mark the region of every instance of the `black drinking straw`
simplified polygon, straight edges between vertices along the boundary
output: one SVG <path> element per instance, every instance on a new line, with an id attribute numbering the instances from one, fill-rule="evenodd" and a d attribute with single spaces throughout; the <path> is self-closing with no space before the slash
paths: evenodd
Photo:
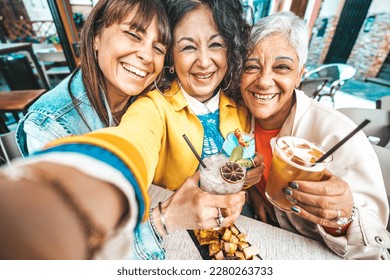
<path id="1" fill-rule="evenodd" d="M 366 119 L 361 123 L 361 124 L 344 138 L 327 152 L 315 162 L 318 163 L 319 163 L 323 161 L 329 156 L 333 153 L 342 145 L 348 140 L 361 129 L 369 123 L 371 122 L 370 120 Z"/>
<path id="2" fill-rule="evenodd" d="M 206 168 L 206 166 L 197 152 L 192 144 L 188 138 L 184 133 L 183 136 L 185 140 L 198 160 L 199 162 L 202 166 L 202 167 Z"/>

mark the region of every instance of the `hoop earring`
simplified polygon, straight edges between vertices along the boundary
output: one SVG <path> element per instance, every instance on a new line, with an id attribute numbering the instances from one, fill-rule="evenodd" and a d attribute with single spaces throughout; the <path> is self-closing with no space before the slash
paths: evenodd
<path id="1" fill-rule="evenodd" d="M 224 88 L 221 88 L 222 91 L 225 91 L 230 87 L 232 79 L 232 74 L 231 72 L 228 85 Z"/>
<path id="2" fill-rule="evenodd" d="M 175 92 L 169 95 L 168 95 L 164 93 L 163 95 L 166 97 L 172 97 L 173 96 L 180 90 L 181 86 L 181 82 L 178 80 L 177 79 L 178 86 L 178 90 Z"/>
<path id="3" fill-rule="evenodd" d="M 158 88 L 157 83 L 155 78 L 154 80 L 153 83 L 154 81 L 154 86 L 157 91 L 161 94 L 164 95 L 164 93 Z"/>
<path id="4" fill-rule="evenodd" d="M 174 66 L 163 66 L 163 68 L 161 72 L 158 77 L 155 78 L 153 82 L 156 90 L 161 94 L 165 96 L 168 96 L 159 89 L 157 85 L 158 82 L 157 81 L 159 81 L 163 78 L 164 74 L 164 69 L 168 69 L 168 71 L 172 76 L 175 73 Z M 175 92 L 172 96 L 177 93 Z M 156 81 L 157 78 L 158 80 Z M 180 81 L 179 84 L 180 86 Z M 171 96 L 170 94 L 169 96 Z"/>
<path id="5" fill-rule="evenodd" d="M 178 90 L 175 92 L 169 95 L 166 94 L 161 91 L 157 86 L 157 83 L 155 78 L 154 80 L 154 85 L 157 91 L 161 94 L 166 97 L 170 97 L 173 96 L 180 90 L 181 86 L 181 82 L 179 80 L 178 83 Z"/>

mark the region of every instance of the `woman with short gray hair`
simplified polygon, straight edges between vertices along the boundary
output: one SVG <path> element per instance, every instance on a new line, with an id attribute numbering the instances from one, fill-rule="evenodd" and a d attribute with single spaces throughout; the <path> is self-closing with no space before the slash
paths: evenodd
<path id="1" fill-rule="evenodd" d="M 343 114 L 306 96 L 303 92 L 296 89 L 300 83 L 307 57 L 308 31 L 304 22 L 291 12 L 280 12 L 261 19 L 253 28 L 251 37 L 254 44 L 245 64 L 241 82 L 241 91 L 243 99 L 253 116 L 256 151 L 264 155 L 264 163 L 266 167 L 261 180 L 254 188 L 249 189 L 251 204 L 255 214 L 260 220 L 278 225 L 282 228 L 321 241 L 339 256 L 349 259 L 378 259 L 387 252 L 385 248 L 390 246 L 390 235 L 386 230 L 389 208 L 379 163 L 373 148 L 363 132 L 359 132 L 332 154 L 334 159 L 320 182 L 305 180 L 290 181 L 279 193 L 293 203 L 283 211 L 272 205 L 265 191 L 266 185 L 272 165 L 272 144 L 276 138 L 283 136 L 295 136 L 318 144 L 328 151 L 357 126 Z"/>

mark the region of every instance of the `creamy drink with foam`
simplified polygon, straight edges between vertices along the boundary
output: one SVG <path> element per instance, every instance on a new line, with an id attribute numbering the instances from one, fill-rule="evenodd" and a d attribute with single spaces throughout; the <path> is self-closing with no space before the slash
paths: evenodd
<path id="1" fill-rule="evenodd" d="M 290 208 L 294 205 L 286 196 L 283 192 L 282 189 L 287 186 L 289 182 L 297 180 L 314 181 L 321 181 L 326 169 L 332 160 L 331 156 L 327 158 L 324 162 L 316 163 L 317 160 L 325 153 L 321 147 L 304 139 L 291 136 L 284 136 L 277 139 L 274 149 L 272 163 L 265 191 L 265 193 L 270 202 L 280 209 L 287 212 L 292 212 Z"/>

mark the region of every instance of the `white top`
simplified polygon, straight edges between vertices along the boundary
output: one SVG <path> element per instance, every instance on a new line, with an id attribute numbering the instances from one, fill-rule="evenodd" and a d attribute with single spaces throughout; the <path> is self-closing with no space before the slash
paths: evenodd
<path id="1" fill-rule="evenodd" d="M 197 115 L 202 115 L 210 113 L 214 113 L 215 111 L 219 109 L 219 99 L 220 91 L 214 96 L 211 99 L 204 103 L 191 96 L 181 87 L 181 90 L 191 110 Z"/>

